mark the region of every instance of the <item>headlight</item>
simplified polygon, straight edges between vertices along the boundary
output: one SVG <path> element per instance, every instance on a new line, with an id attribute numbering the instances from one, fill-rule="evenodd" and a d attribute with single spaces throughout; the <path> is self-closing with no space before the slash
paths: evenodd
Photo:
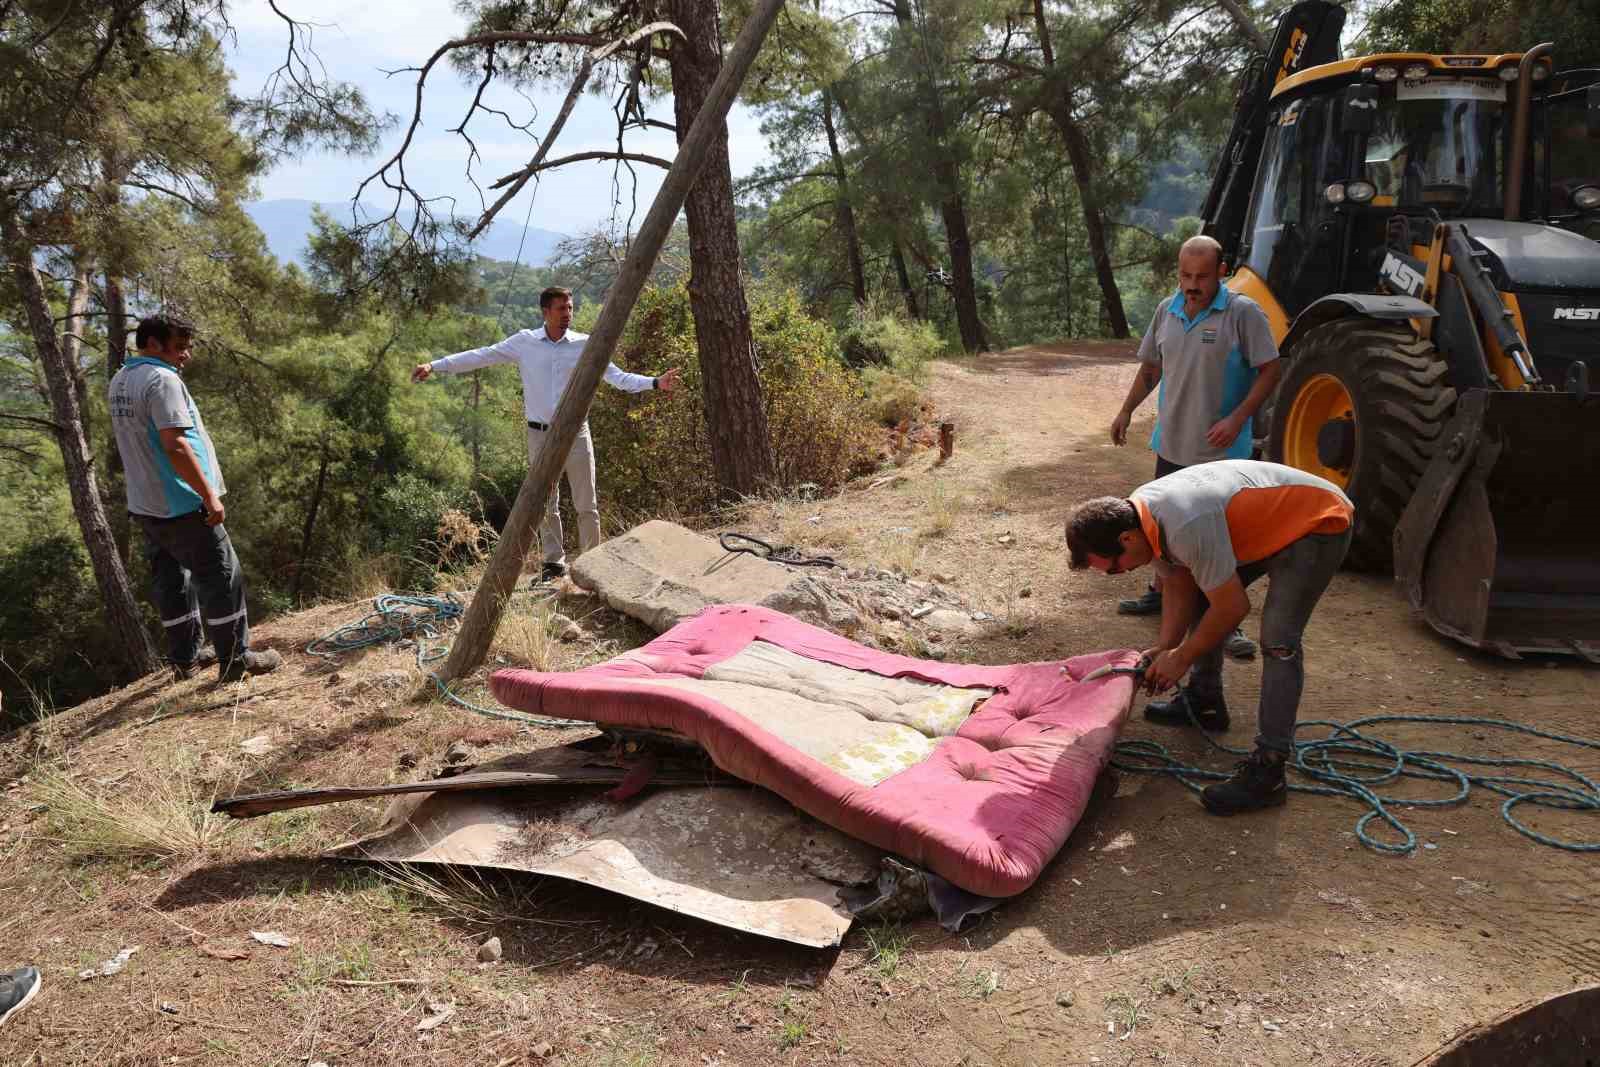
<path id="1" fill-rule="evenodd" d="M 1543 81 L 1549 78 L 1551 72 L 1549 66 L 1542 61 L 1535 64 L 1530 75 L 1533 81 Z"/>
<path id="2" fill-rule="evenodd" d="M 1337 205 L 1345 202 L 1346 198 L 1346 188 L 1344 184 L 1340 183 L 1335 183 L 1327 186 L 1325 190 L 1325 198 L 1329 204 Z"/>
<path id="3" fill-rule="evenodd" d="M 1584 186 L 1575 190 L 1571 195 L 1572 201 L 1577 208 L 1584 211 L 1590 211 L 1600 207 L 1600 187 L 1594 186 Z"/>
<path id="4" fill-rule="evenodd" d="M 1400 72 L 1398 68 L 1390 66 L 1378 66 L 1373 71 L 1373 76 L 1376 81 L 1383 83 L 1387 83 L 1392 82 L 1398 79 Z"/>
<path id="5" fill-rule="evenodd" d="M 1420 62 L 1415 62 L 1405 66 L 1403 73 L 1404 78 L 1408 80 L 1420 80 L 1426 78 L 1432 70 L 1429 64 Z"/>
<path id="6" fill-rule="evenodd" d="M 1369 202 L 1375 197 L 1376 189 L 1373 183 L 1366 181 L 1353 181 L 1345 184 L 1344 191 L 1347 198 L 1352 202 L 1362 204 Z"/>
<path id="7" fill-rule="evenodd" d="M 1517 65 L 1507 65 L 1499 68 L 1498 73 L 1499 78 L 1504 82 L 1514 82 L 1518 80 L 1519 74 Z"/>

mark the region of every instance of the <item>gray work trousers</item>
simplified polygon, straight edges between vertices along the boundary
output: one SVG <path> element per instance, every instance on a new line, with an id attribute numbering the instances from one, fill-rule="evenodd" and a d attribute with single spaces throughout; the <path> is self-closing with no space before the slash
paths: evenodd
<path id="1" fill-rule="evenodd" d="M 1312 611 L 1346 556 L 1353 530 L 1335 534 L 1311 534 L 1298 539 L 1266 559 L 1238 567 L 1238 577 L 1246 587 L 1264 574 L 1271 579 L 1261 617 L 1262 677 L 1256 745 L 1290 754 L 1304 678 L 1302 635 Z M 1199 695 L 1221 693 L 1223 650 L 1220 644 L 1198 658 L 1192 666 L 1189 684 Z"/>
<path id="2" fill-rule="evenodd" d="M 574 442 L 563 469 L 578 519 L 580 552 L 586 552 L 600 543 L 600 523 L 595 476 L 595 457 L 589 426 L 585 422 Z M 564 563 L 563 526 L 559 512 L 560 480 L 559 476 L 549 498 L 541 527 L 542 554 L 545 563 Z M 528 426 L 528 450 L 530 469 L 536 461 L 548 432 Z"/>
<path id="3" fill-rule="evenodd" d="M 145 536 L 145 552 L 150 566 L 153 594 L 167 637 L 169 660 L 177 666 L 193 665 L 200 651 L 202 631 L 209 637 L 223 670 L 250 647 L 243 572 L 224 525 L 207 526 L 202 512 L 170 519 L 133 515 Z"/>

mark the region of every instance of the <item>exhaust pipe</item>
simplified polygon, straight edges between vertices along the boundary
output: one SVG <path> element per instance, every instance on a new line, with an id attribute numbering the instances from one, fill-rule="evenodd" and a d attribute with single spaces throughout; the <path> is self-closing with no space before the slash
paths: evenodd
<path id="1" fill-rule="evenodd" d="M 1524 171 L 1527 157 L 1528 141 L 1528 130 L 1530 123 L 1533 67 L 1536 62 L 1553 51 L 1553 42 L 1544 42 L 1526 52 L 1519 63 L 1511 145 L 1504 196 L 1503 214 L 1506 221 L 1520 220 Z"/>

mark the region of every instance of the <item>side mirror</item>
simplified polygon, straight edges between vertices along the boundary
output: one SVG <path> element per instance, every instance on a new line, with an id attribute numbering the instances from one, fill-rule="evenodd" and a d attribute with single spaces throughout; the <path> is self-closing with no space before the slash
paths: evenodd
<path id="1" fill-rule="evenodd" d="M 1374 84 L 1359 84 L 1346 87 L 1342 94 L 1342 130 L 1347 133 L 1368 133 L 1373 129 L 1378 108 L 1378 86 Z M 1595 105 L 1591 97 L 1591 109 Z"/>
<path id="2" fill-rule="evenodd" d="M 1600 82 L 1588 86 L 1586 97 L 1587 103 L 1586 112 L 1588 133 L 1591 138 L 1600 137 Z"/>

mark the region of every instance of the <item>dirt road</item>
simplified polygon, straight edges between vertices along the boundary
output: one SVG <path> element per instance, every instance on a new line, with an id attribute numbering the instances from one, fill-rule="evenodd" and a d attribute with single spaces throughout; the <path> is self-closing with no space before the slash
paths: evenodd
<path id="1" fill-rule="evenodd" d="M 563 1064 L 1269 1064 L 1410 1065 L 1466 1026 L 1525 1000 L 1600 978 L 1595 857 L 1537 846 L 1506 827 L 1494 796 L 1404 815 L 1426 846 L 1407 857 L 1380 856 L 1355 841 L 1356 804 L 1298 794 L 1280 811 L 1226 820 L 1209 817 L 1176 781 L 1124 773 L 1033 889 L 954 938 L 926 920 L 905 928 L 856 929 L 841 952 L 819 953 L 738 936 L 598 893 L 506 884 L 500 919 L 436 913 L 382 881 L 313 858 L 376 809 L 278 816 L 239 828 L 223 846 L 187 864 L 65 860 L 16 774 L 41 754 L 19 738 L 5 748 L 0 879 L 13 904 L 0 911 L 0 956 L 40 961 L 50 992 L 0 1033 L 0 1063 Z M 937 364 L 931 393 L 959 425 L 955 458 L 937 469 L 926 452 L 904 465 L 905 480 L 767 510 L 772 534 L 860 563 L 897 564 L 940 576 L 1003 622 L 993 637 L 948 650 L 966 661 L 1009 662 L 1148 644 L 1155 624 L 1113 613 L 1144 579 L 1068 572 L 1059 524 L 1073 500 L 1135 487 L 1154 462 L 1144 447 L 1112 448 L 1105 429 L 1133 371 L 1129 345 L 1077 344 Z M 464 736 L 483 757 L 529 744 L 527 736 L 430 705 L 299 703 L 295 694 L 159 721 L 172 691 L 133 688 L 82 709 L 54 739 L 84 775 L 107 781 L 165 748 L 238 769 L 238 741 L 268 731 L 282 753 L 234 772 L 228 789 L 414 774 L 415 755 Z M 1491 716 L 1600 739 L 1600 673 L 1573 662 L 1506 663 L 1448 644 L 1408 616 L 1386 579 L 1341 574 L 1310 625 L 1303 717 L 1343 720 L 1384 712 Z M 1600 758 L 1476 730 L 1410 727 L 1383 732 L 1398 745 L 1503 755 L 1536 752 L 1600 774 Z M 1259 666 L 1229 663 L 1226 677 L 1235 725 L 1226 743 L 1250 743 Z M 1151 729 L 1135 715 L 1128 736 L 1159 738 L 1185 759 L 1226 770 L 1229 760 L 1189 732 Z M 262 628 L 269 641 L 287 649 L 349 616 L 347 605 Z M 1531 814 L 1535 827 L 1579 840 L 1600 840 L 1595 815 Z M 78 982 L 75 972 L 134 944 L 144 946 L 123 975 Z M 341 671 L 373 673 L 405 665 L 409 652 L 378 651 Z M 478 965 L 475 943 L 491 930 L 506 941 L 501 963 Z M 286 951 L 247 941 L 248 930 L 287 930 L 300 944 Z M 418 1033 L 428 1003 L 456 1005 L 449 1023 Z M 240 945 L 251 958 L 221 961 L 195 943 Z M 1131 437 L 1148 437 L 1148 409 Z"/>

